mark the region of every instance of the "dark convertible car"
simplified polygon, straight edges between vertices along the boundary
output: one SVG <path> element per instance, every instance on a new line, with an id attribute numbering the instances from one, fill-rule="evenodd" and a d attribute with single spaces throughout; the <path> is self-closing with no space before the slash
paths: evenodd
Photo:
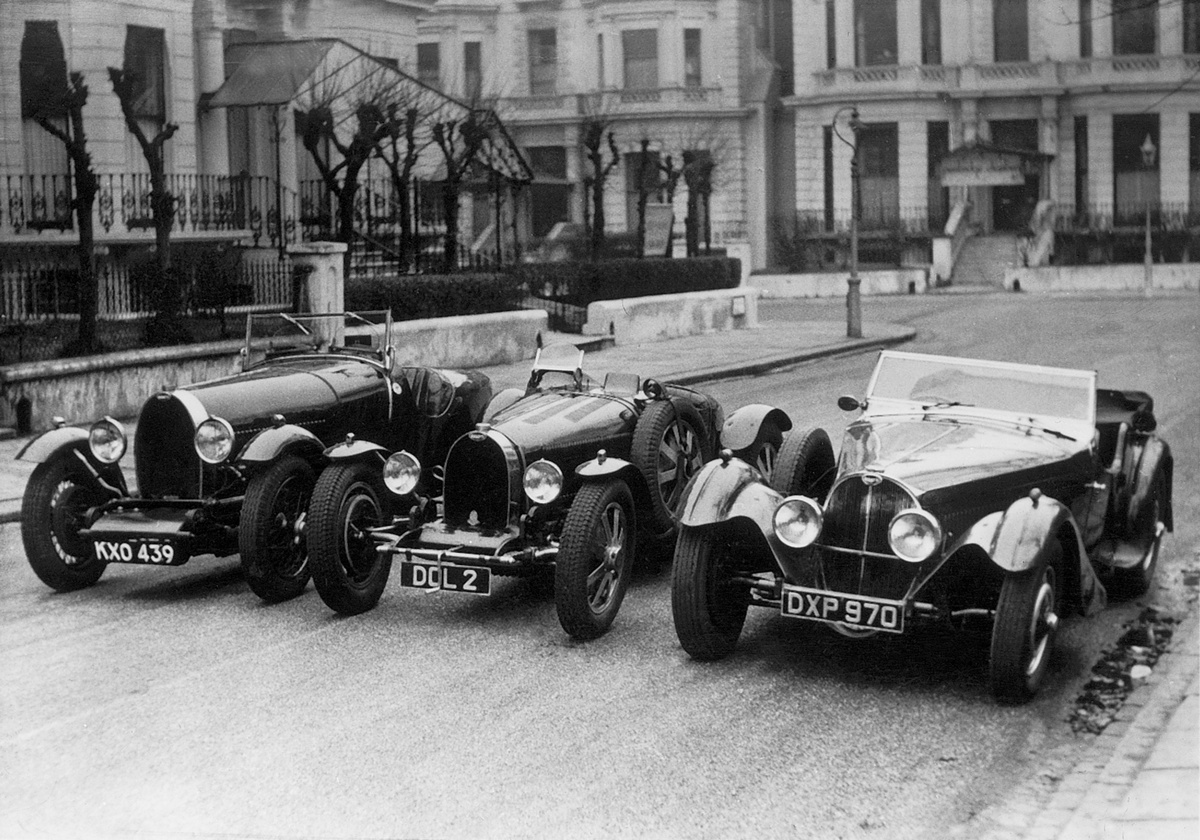
<path id="1" fill-rule="evenodd" d="M 848 426 L 836 464 L 829 437 L 819 428 L 792 437 L 782 450 L 771 481 L 727 451 L 703 468 L 684 494 L 672 585 L 673 621 L 684 649 L 696 659 L 718 659 L 733 651 L 750 604 L 777 609 L 786 617 L 823 623 L 850 637 L 903 632 L 920 621 L 990 622 L 990 682 L 994 696 L 1005 702 L 1027 702 L 1044 678 L 1061 613 L 1089 613 L 1104 607 L 1107 589 L 1126 596 L 1143 593 L 1151 583 L 1163 533 L 1173 527 L 1171 496 L 1173 461 L 1168 445 L 1156 435 L 1152 399 L 1143 392 L 1097 389 L 1095 372 L 887 351 L 880 356 L 864 399 L 841 397 L 839 407 L 864 412 Z"/>
<path id="2" fill-rule="evenodd" d="M 495 575 L 552 580 L 558 616 L 565 632 L 578 639 L 595 638 L 608 630 L 625 596 L 635 549 L 669 551 L 676 524 L 676 505 L 688 480 L 715 451 L 717 441 L 768 469 L 790 420 L 781 411 L 763 405 L 743 407 L 725 422 L 720 404 L 702 392 L 629 373 L 611 373 L 598 380 L 583 372 L 583 352 L 570 345 L 557 345 L 538 352 L 527 388 L 502 391 L 492 402 L 482 423 L 452 444 L 444 465 L 444 492 L 440 506 L 417 486 L 426 462 L 405 450 L 388 457 L 382 478 L 392 501 L 380 497 L 378 462 L 348 447 L 330 450 L 330 458 L 345 460 L 340 480 L 332 470 L 314 494 L 311 530 L 314 581 L 322 598 L 334 610 L 352 615 L 373 608 L 384 590 L 394 557 L 400 561 L 400 585 L 411 588 L 489 595 Z"/>
<path id="3" fill-rule="evenodd" d="M 145 404 L 138 419 L 134 448 L 137 494 L 131 492 L 119 464 L 129 443 L 123 424 L 107 416 L 87 429 L 62 424 L 32 441 L 17 457 L 39 462 L 27 485 L 22 506 L 22 537 L 29 562 L 41 581 L 60 592 L 96 583 L 109 562 L 172 566 L 201 554 L 239 555 L 251 589 L 267 602 L 282 601 L 302 593 L 310 576 L 305 526 L 309 499 L 317 476 L 328 462 L 323 450 L 355 432 L 416 453 L 436 464 L 451 442 L 478 422 L 491 395 L 490 382 L 483 375 L 400 365 L 391 346 L 391 316 L 386 312 L 358 313 L 249 315 L 241 374 L 153 395 Z"/>

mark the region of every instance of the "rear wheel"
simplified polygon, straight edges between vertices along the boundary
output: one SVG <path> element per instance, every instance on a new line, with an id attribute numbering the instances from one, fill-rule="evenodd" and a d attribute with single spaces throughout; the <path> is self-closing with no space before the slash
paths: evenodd
<path id="1" fill-rule="evenodd" d="M 805 430 L 792 432 L 782 444 L 771 480 L 771 486 L 784 496 L 803 495 L 823 503 L 831 488 L 836 474 L 836 462 L 829 436 L 823 429 L 815 427 Z"/>
<path id="2" fill-rule="evenodd" d="M 239 526 L 240 562 L 252 591 L 267 603 L 278 603 L 296 597 L 304 591 L 309 579 L 308 552 L 305 534 L 305 520 L 314 482 L 313 468 L 300 457 L 288 454 L 249 480 Z"/>
<path id="3" fill-rule="evenodd" d="M 692 658 L 708 661 L 724 658 L 734 650 L 746 618 L 748 603 L 746 591 L 731 583 L 731 559 L 727 544 L 718 533 L 688 528 L 683 530 L 676 545 L 672 577 L 672 609 L 675 628 L 682 647 Z"/>
<path id="4" fill-rule="evenodd" d="M 1001 702 L 1017 704 L 1028 702 L 1036 695 L 1046 673 L 1058 624 L 1055 570 L 1053 562 L 1048 562 L 1037 568 L 1006 575 L 998 602 L 992 635 L 990 673 L 992 694 Z"/>
<path id="5" fill-rule="evenodd" d="M 586 483 L 574 497 L 563 528 L 561 546 L 556 559 L 555 580 L 555 600 L 560 623 L 565 631 L 574 638 L 584 640 L 597 638 L 608 631 L 623 601 L 631 575 L 635 525 L 632 496 L 627 485 L 620 480 L 603 483 Z"/>
<path id="6" fill-rule="evenodd" d="M 781 447 L 783 442 L 783 432 L 775 423 L 767 421 L 760 431 L 759 437 L 750 454 L 750 462 L 759 472 L 765 481 L 770 483 L 776 470 Z"/>
<path id="7" fill-rule="evenodd" d="M 378 602 L 387 584 L 392 563 L 391 556 L 377 551 L 368 529 L 384 524 L 384 509 L 376 471 L 361 463 L 331 465 L 322 474 L 314 491 L 310 514 L 309 534 L 313 580 L 320 597 L 332 609 L 344 615 L 355 615 L 372 609 Z"/>
<path id="8" fill-rule="evenodd" d="M 710 445 L 699 414 L 687 404 L 676 405 L 666 400 L 649 403 L 637 423 L 632 443 L 632 461 L 642 474 L 650 495 L 649 515 L 655 533 L 666 534 L 673 530 L 676 520 L 676 508 L 688 481 L 703 465 L 708 458 Z"/>
<path id="9" fill-rule="evenodd" d="M 1156 571 L 1161 540 L 1158 529 L 1162 515 L 1166 486 L 1164 474 L 1160 471 L 1155 477 L 1149 494 L 1143 503 L 1138 515 L 1132 539 L 1144 552 L 1139 564 L 1129 568 L 1118 568 L 1114 570 L 1111 586 L 1114 595 L 1124 598 L 1132 598 L 1142 595 L 1149 589 Z"/>
<path id="10" fill-rule="evenodd" d="M 21 533 L 25 551 L 31 567 L 41 581 L 58 592 L 67 592 L 91 586 L 102 576 L 107 564 L 96 557 L 91 543 L 78 534 L 85 524 L 87 510 L 105 501 L 105 495 L 96 486 L 94 480 L 72 451 L 57 455 L 36 467 L 24 491 L 21 512 Z"/>

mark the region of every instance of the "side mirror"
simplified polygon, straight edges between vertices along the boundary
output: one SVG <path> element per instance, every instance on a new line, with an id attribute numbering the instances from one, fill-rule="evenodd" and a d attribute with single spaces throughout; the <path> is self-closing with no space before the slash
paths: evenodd
<path id="1" fill-rule="evenodd" d="M 852 411 L 866 408 L 866 403 L 859 401 L 856 397 L 848 395 L 843 395 L 838 398 L 837 403 L 838 407 L 844 411 Z"/>

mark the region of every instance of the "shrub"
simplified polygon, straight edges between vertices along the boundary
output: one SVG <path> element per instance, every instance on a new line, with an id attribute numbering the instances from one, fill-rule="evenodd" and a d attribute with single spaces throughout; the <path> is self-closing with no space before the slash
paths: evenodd
<path id="1" fill-rule="evenodd" d="M 641 259 L 621 259 L 596 262 L 570 262 L 526 264 L 515 271 L 531 295 L 584 306 L 594 301 L 711 290 L 736 287 L 740 281 L 740 263 L 736 258 L 702 257 L 686 259 L 651 258 Z"/>
<path id="2" fill-rule="evenodd" d="M 391 309 L 395 320 L 409 320 L 432 317 L 489 313 L 519 309 L 525 291 L 520 279 L 507 274 L 483 273 L 444 275 L 384 275 L 366 279 L 349 279 L 345 287 L 345 305 L 349 311 Z"/>

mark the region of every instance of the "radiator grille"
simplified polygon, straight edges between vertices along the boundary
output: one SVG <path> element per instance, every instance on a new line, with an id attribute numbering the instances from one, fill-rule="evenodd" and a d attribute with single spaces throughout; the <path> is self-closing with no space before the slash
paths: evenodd
<path id="1" fill-rule="evenodd" d="M 888 540 L 888 529 L 893 517 L 902 510 L 918 506 L 913 496 L 901 486 L 887 479 L 871 486 L 855 475 L 837 485 L 827 501 L 821 538 L 816 554 L 817 586 L 837 591 L 886 598 L 899 599 L 905 595 L 919 568 L 892 555 Z M 831 551 L 828 546 L 855 552 L 871 552 L 893 556 L 879 557 Z"/>
<path id="2" fill-rule="evenodd" d="M 140 496 L 151 498 L 175 497 L 185 499 L 197 499 L 200 495 L 201 462 L 193 444 L 195 427 L 186 407 L 171 395 L 163 393 L 152 397 L 145 406 L 140 416 L 135 436 L 135 468 Z"/>
<path id="3" fill-rule="evenodd" d="M 508 471 L 508 460 L 504 451 L 498 443 L 490 437 L 477 441 L 465 435 L 452 446 L 446 462 L 444 484 L 444 511 L 446 524 L 460 528 L 471 526 L 483 530 L 503 530 L 508 523 L 510 477 Z"/>

